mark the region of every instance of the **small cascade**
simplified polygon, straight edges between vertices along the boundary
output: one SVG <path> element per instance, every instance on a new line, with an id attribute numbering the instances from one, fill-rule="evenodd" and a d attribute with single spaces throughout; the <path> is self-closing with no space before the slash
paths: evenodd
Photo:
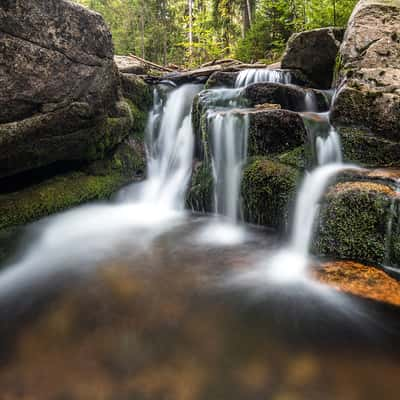
<path id="1" fill-rule="evenodd" d="M 318 102 L 315 94 L 312 90 L 308 90 L 305 92 L 304 103 L 304 109 L 309 112 L 317 112 L 318 110 Z"/>
<path id="2" fill-rule="evenodd" d="M 327 164 L 334 163 L 342 163 L 342 157 L 340 136 L 339 135 L 334 127 L 330 126 L 328 136 L 324 137 L 317 137 L 316 140 L 317 155 L 318 165 L 322 166 Z"/>
<path id="3" fill-rule="evenodd" d="M 339 134 L 330 123 L 329 118 L 329 113 L 320 113 L 306 112 L 302 114 L 308 137 L 308 140 L 311 146 L 312 160 L 314 164 L 321 166 L 330 163 L 342 163 L 342 158 L 341 143 Z"/>
<path id="4" fill-rule="evenodd" d="M 236 223 L 239 215 L 239 201 L 242 172 L 242 168 L 245 162 L 247 154 L 247 140 L 249 124 L 249 120 L 248 115 L 243 115 L 229 111 L 225 112 L 212 112 L 208 114 L 209 126 L 209 133 L 212 145 L 211 152 L 214 177 L 214 189 L 215 213 L 226 216 L 232 222 Z"/>
<path id="5" fill-rule="evenodd" d="M 194 137 L 191 120 L 191 107 L 195 96 L 202 89 L 201 85 L 189 84 L 168 92 L 165 101 L 160 94 L 159 89 L 155 89 L 154 96 L 154 106 L 149 115 L 146 131 L 146 145 L 148 172 L 147 180 L 141 185 L 139 195 L 129 199 L 142 203 L 157 204 L 168 209 L 184 209 L 184 198 L 187 186 L 191 173 L 194 142 Z"/>
<path id="6" fill-rule="evenodd" d="M 236 78 L 235 87 L 238 88 L 242 88 L 254 83 L 267 82 L 279 83 L 290 84 L 292 80 L 291 75 L 289 71 L 278 70 L 266 69 L 248 69 L 240 72 Z"/>
<path id="7" fill-rule="evenodd" d="M 243 88 L 219 88 L 217 89 L 211 89 L 202 91 L 200 95 L 201 103 L 208 109 L 212 110 L 219 109 L 223 109 L 236 108 L 246 106 L 247 102 L 242 96 Z"/>

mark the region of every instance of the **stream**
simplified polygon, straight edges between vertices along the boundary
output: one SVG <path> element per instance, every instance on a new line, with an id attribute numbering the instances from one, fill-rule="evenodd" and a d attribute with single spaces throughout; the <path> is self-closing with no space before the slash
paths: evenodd
<path id="1" fill-rule="evenodd" d="M 357 168 L 342 163 L 339 135 L 329 124 L 329 115 L 317 114 L 323 134 L 315 134 L 316 164 L 300 184 L 292 226 L 285 241 L 273 231 L 243 224 L 241 219 L 240 200 L 241 171 L 247 156 L 248 121 L 230 112 L 235 108 L 244 108 L 237 99 L 241 89 L 252 83 L 269 81 L 291 84 L 288 74 L 247 71 L 239 75 L 234 89 L 213 89 L 218 102 L 207 111 L 212 141 L 211 150 L 214 184 L 214 214 L 200 215 L 185 209 L 185 198 L 193 163 L 194 140 L 191 119 L 191 106 L 194 98 L 202 89 L 201 85 L 184 85 L 174 90 L 163 85 L 154 91 L 154 106 L 149 116 L 146 143 L 148 174 L 146 181 L 125 188 L 110 202 L 85 205 L 38 222 L 26 228 L 15 240 L 16 252 L 5 261 L 0 273 L 0 386 L 2 399 L 103 400 L 217 399 L 326 400 L 334 399 L 355 400 L 397 399 L 400 370 L 398 341 L 400 324 L 393 308 L 348 296 L 313 280 L 312 271 L 317 262 L 309 253 L 320 200 L 332 178 L 342 169 Z M 306 98 L 303 119 L 315 117 L 313 99 Z"/>

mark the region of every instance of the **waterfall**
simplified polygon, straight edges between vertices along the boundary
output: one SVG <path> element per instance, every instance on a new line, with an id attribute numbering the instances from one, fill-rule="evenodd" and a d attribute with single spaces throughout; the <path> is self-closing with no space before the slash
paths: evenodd
<path id="1" fill-rule="evenodd" d="M 318 103 L 317 98 L 315 94 L 312 90 L 308 90 L 305 92 L 304 103 L 304 107 L 306 111 L 313 112 L 317 112 L 318 110 Z"/>
<path id="2" fill-rule="evenodd" d="M 342 158 L 341 144 L 340 137 L 336 130 L 331 126 L 327 138 L 317 137 L 316 140 L 317 155 L 318 165 L 322 166 L 327 164 L 334 163 L 342 163 Z"/>
<path id="3" fill-rule="evenodd" d="M 291 83 L 291 75 L 289 71 L 264 69 L 248 69 L 240 72 L 236 78 L 235 87 L 240 88 L 245 87 L 253 83 L 266 82 L 280 83 L 289 84 Z"/>
<path id="4" fill-rule="evenodd" d="M 168 209 L 184 209 L 184 198 L 191 173 L 194 143 L 194 137 L 191 120 L 191 109 L 194 97 L 201 89 L 201 85 L 189 84 L 173 90 L 167 94 L 166 99 L 162 98 L 158 88 L 154 92 L 154 105 L 149 115 L 146 131 L 146 146 L 148 174 L 147 179 L 140 187 L 139 194 L 129 199 L 133 201 L 161 206 Z"/>
<path id="5" fill-rule="evenodd" d="M 236 222 L 239 214 L 239 202 L 242 172 L 242 168 L 247 156 L 247 140 L 249 124 L 249 119 L 248 115 L 243 115 L 230 111 L 225 112 L 209 113 L 208 117 L 209 123 L 209 134 L 211 141 L 211 152 L 214 177 L 214 190 L 215 212 L 228 217 L 231 222 Z"/>

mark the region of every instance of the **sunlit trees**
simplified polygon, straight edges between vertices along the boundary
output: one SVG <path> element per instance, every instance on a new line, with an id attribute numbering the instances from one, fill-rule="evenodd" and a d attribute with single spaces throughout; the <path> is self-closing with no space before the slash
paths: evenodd
<path id="1" fill-rule="evenodd" d="M 108 23 L 113 34 L 116 53 L 121 54 L 133 53 L 158 63 L 166 64 L 170 63 L 194 66 L 213 59 L 233 56 L 249 62 L 264 59 L 272 61 L 278 58 L 291 34 L 301 30 L 327 26 L 344 26 L 357 0 L 74 0 L 102 14 Z"/>

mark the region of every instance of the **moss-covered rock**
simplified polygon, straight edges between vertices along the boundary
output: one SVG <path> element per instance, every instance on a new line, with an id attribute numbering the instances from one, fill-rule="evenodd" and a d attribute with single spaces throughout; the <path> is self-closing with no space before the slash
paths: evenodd
<path id="1" fill-rule="evenodd" d="M 372 264 L 383 264 L 387 257 L 388 248 L 393 246 L 392 239 L 397 243 L 398 239 L 388 234 L 388 224 L 392 216 L 393 204 L 397 196 L 391 187 L 383 184 L 370 182 L 345 182 L 337 184 L 330 189 L 325 198 L 320 215 L 317 228 L 317 239 L 315 245 L 315 251 L 319 254 L 340 258 L 345 258 L 365 261 Z"/>
<path id="2" fill-rule="evenodd" d="M 257 157 L 249 160 L 243 171 L 241 194 L 241 199 L 243 215 L 245 222 L 282 229 L 286 226 L 288 219 L 289 204 L 295 193 L 298 176 L 298 171 L 292 167 L 269 159 Z M 204 162 L 198 164 L 195 168 L 190 189 L 188 193 L 187 204 L 192 210 L 200 212 L 213 212 L 213 193 L 214 187 L 212 169 L 210 164 Z"/>
<path id="3" fill-rule="evenodd" d="M 106 199 L 127 183 L 143 178 L 144 170 L 144 157 L 127 142 L 119 146 L 116 151 L 103 161 L 98 161 L 84 170 L 72 172 L 67 174 L 49 179 L 41 183 L 17 192 L 0 195 L 0 230 L 18 225 L 22 225 L 52 214 L 92 200 Z"/>
<path id="4" fill-rule="evenodd" d="M 358 163 L 365 167 L 386 166 L 400 166 L 400 143 L 379 137 L 369 131 L 358 128 L 339 128 L 342 144 L 344 158 L 346 161 Z"/>
<path id="5" fill-rule="evenodd" d="M 298 178 L 298 172 L 296 169 L 278 162 L 263 158 L 255 158 L 248 163 L 243 172 L 242 191 L 244 217 L 247 222 L 258 224 L 281 229 L 286 226 L 288 219 L 288 211 L 290 208 L 290 203 L 294 196 L 296 189 Z"/>
<path id="6" fill-rule="evenodd" d="M 280 162 L 299 169 L 299 170 L 303 170 L 311 164 L 312 157 L 311 152 L 310 146 L 305 145 L 294 148 L 295 149 L 276 155 L 276 159 Z"/>
<path id="7" fill-rule="evenodd" d="M 210 163 L 204 162 L 199 162 L 194 168 L 190 188 L 187 195 L 187 206 L 194 211 L 200 212 L 204 212 L 208 213 L 213 211 L 213 200 L 214 182 L 213 178 L 212 167 Z"/>
<path id="8" fill-rule="evenodd" d="M 153 103 L 153 99 L 152 88 L 142 79 L 136 75 L 128 73 L 121 73 L 121 83 L 123 94 L 125 98 L 130 100 L 138 108 L 143 111 L 148 111 L 151 107 Z"/>
<path id="9" fill-rule="evenodd" d="M 247 111 L 250 120 L 249 124 L 248 153 L 249 156 L 271 156 L 293 150 L 299 146 L 304 145 L 307 135 L 302 118 L 297 113 L 286 110 L 277 110 L 262 109 L 258 110 L 251 110 Z"/>
<path id="10" fill-rule="evenodd" d="M 240 108 L 230 110 L 222 110 L 217 113 L 234 115 L 243 118 L 247 117 L 249 125 L 248 140 L 248 156 L 273 156 L 277 154 L 290 151 L 302 145 L 306 142 L 307 135 L 303 121 L 299 114 L 291 111 L 271 108 L 245 109 Z M 209 140 L 209 123 L 207 113 L 207 105 L 203 102 L 201 97 L 197 97 L 194 102 L 192 115 L 195 134 L 195 156 L 199 161 L 209 156 L 210 145 Z"/>
<path id="11" fill-rule="evenodd" d="M 109 118 L 94 118 L 84 104 L 74 103 L 69 108 L 46 114 L 40 114 L 25 120 L 0 125 L 0 177 L 10 176 L 20 172 L 36 168 L 50 164 L 56 161 L 72 160 L 87 161 L 101 159 L 132 133 L 132 128 L 138 124 L 139 119 L 133 115 L 126 101 L 117 102 L 115 113 Z"/>

